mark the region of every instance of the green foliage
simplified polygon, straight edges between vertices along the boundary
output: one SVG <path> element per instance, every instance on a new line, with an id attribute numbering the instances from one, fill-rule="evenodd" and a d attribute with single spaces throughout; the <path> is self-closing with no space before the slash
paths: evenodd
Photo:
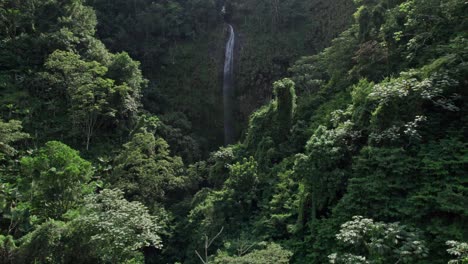
<path id="1" fill-rule="evenodd" d="M 45 64 L 46 68 L 55 74 L 46 74 L 46 78 L 63 94 L 69 98 L 70 107 L 70 115 L 75 133 L 83 133 L 85 136 L 86 148 L 88 151 L 91 138 L 100 124 L 104 118 L 110 118 L 114 117 L 117 110 L 110 102 L 113 95 L 118 90 L 124 99 L 126 96 L 120 87 L 115 87 L 113 80 L 104 77 L 107 71 L 107 68 L 94 61 L 90 62 L 83 61 L 78 54 L 62 51 L 56 51 L 49 56 Z"/>
<path id="2" fill-rule="evenodd" d="M 103 263 L 122 263 L 134 259 L 141 259 L 141 254 L 140 250 L 145 247 L 151 247 L 162 248 L 162 242 L 160 236 L 161 228 L 158 222 L 158 218 L 150 215 L 146 207 L 138 202 L 129 202 L 123 198 L 123 191 L 106 189 L 95 195 L 87 196 L 83 214 L 71 223 L 74 229 L 74 236 L 83 236 L 82 241 L 87 244 L 92 250 L 92 254 Z"/>
<path id="3" fill-rule="evenodd" d="M 245 143 L 248 149 L 254 154 L 256 159 L 265 161 L 265 163 L 271 163 L 276 156 L 273 150 L 273 144 L 280 144 L 285 142 L 290 135 L 296 106 L 296 95 L 293 81 L 289 79 L 285 79 L 274 83 L 275 93 L 275 99 L 267 105 L 263 107 L 251 115 Z M 272 123 L 274 128 L 271 130 Z"/>
<path id="4" fill-rule="evenodd" d="M 276 121 L 278 125 L 279 134 L 279 140 L 286 138 L 290 130 L 292 125 L 292 121 L 296 105 L 296 97 L 294 85 L 295 85 L 293 81 L 289 79 L 284 79 L 274 83 L 274 91 L 277 103 L 277 110 Z"/>
<path id="5" fill-rule="evenodd" d="M 298 232 L 302 227 L 304 216 L 301 212 L 300 209 L 304 194 L 304 186 L 298 182 L 293 170 L 289 170 L 285 171 L 278 172 L 278 182 L 275 187 L 270 201 L 268 211 L 270 219 L 265 224 L 273 230 L 269 231 L 276 237 L 287 237 Z"/>
<path id="6" fill-rule="evenodd" d="M 11 70 L 21 74 L 28 73 L 27 69 L 31 66 L 38 66 L 42 64 L 45 57 L 57 49 L 68 50 L 78 50 L 78 45 L 80 42 L 84 44 L 81 48 L 86 49 L 86 44 L 90 37 L 94 34 L 97 22 L 93 9 L 83 5 L 83 0 L 73 1 L 58 1 L 54 0 L 48 1 L 33 0 L 25 1 L 14 1 L 6 0 L 0 8 L 0 12 L 6 15 L 1 15 L 1 23 L 0 31 L 5 38 L 5 42 L 2 42 L 3 49 L 0 56 L 1 60 L 5 62 L 3 70 Z"/>
<path id="7" fill-rule="evenodd" d="M 259 181 L 257 173 L 257 163 L 253 157 L 248 158 L 250 159 L 244 158 L 242 162 L 238 162 L 234 164 L 229 166 L 229 178 L 226 180 L 224 188 L 231 193 L 231 199 L 235 200 L 242 205 L 243 203 L 250 204 L 255 198 L 255 194 Z"/>
<path id="8" fill-rule="evenodd" d="M 280 245 L 273 243 L 263 243 L 266 244 L 264 249 L 257 249 L 244 255 L 240 256 L 230 256 L 223 252 L 218 252 L 218 254 L 212 263 L 225 264 L 263 264 L 276 263 L 285 264 L 290 263 L 289 261 L 292 255 L 290 251 L 283 249 Z"/>
<path id="9" fill-rule="evenodd" d="M 108 180 L 110 184 L 113 188 L 118 188 L 124 191 L 126 198 L 132 201 L 140 201 L 152 210 L 158 208 L 158 203 L 165 202 L 171 198 L 169 195 L 176 193 L 177 190 L 183 190 L 186 183 L 184 176 L 184 166 L 182 160 L 178 157 L 173 157 L 169 155 L 169 147 L 165 141 L 160 138 L 156 139 L 153 134 L 146 132 L 136 133 L 129 142 L 123 145 L 123 149 L 119 155 L 115 158 L 115 164 L 114 169 Z"/>
<path id="10" fill-rule="evenodd" d="M 98 194 L 93 194 L 86 197 L 84 208 L 79 216 L 68 222 L 50 220 L 40 225 L 33 231 L 20 239 L 20 246 L 13 253 L 13 259 L 15 263 L 112 263 L 143 263 L 141 249 L 145 247 L 153 247 L 160 248 L 162 244 L 159 234 L 161 230 L 159 223 L 159 219 L 149 214 L 147 208 L 138 202 L 129 202 L 124 199 L 122 191 L 104 189 Z"/>
<path id="11" fill-rule="evenodd" d="M 456 264 L 460 263 L 463 264 L 468 262 L 468 244 L 466 243 L 455 241 L 451 240 L 453 241 L 448 241 L 447 240 L 446 245 L 450 247 L 447 251 L 450 255 L 455 256 L 458 258 L 456 259 L 451 260 L 447 263 L 452 264 Z"/>
<path id="12" fill-rule="evenodd" d="M 322 57 L 321 60 L 325 60 L 325 65 L 327 73 L 330 78 L 330 86 L 337 90 L 343 89 L 350 84 L 350 77 L 347 72 L 352 68 L 353 63 L 352 58 L 358 44 L 358 40 L 355 36 L 356 32 L 356 28 L 352 26 L 348 29 L 340 34 L 337 38 L 333 39 L 331 46 L 323 50 L 323 51 L 318 55 Z"/>
<path id="13" fill-rule="evenodd" d="M 143 90 L 145 96 L 142 98 L 146 109 L 155 114 L 183 113 L 191 124 L 191 131 L 184 133 L 186 137 L 194 132 L 198 135 L 191 135 L 189 140 L 204 148 L 203 155 L 214 149 L 222 139 L 222 113 L 218 103 L 221 95 L 217 92 L 220 84 L 219 78 L 214 78 L 222 68 L 222 64 L 218 60 L 223 53 L 224 41 L 222 32 L 221 1 L 205 0 L 195 0 L 185 1 L 175 0 L 159 2 L 147 0 L 136 0 L 132 2 L 121 0 L 110 2 L 103 0 L 86 1 L 95 8 L 99 19 L 98 34 L 105 44 L 113 51 L 126 51 L 133 57 L 142 62 L 141 66 L 150 80 L 149 87 Z M 178 148 L 172 148 L 179 156 L 190 156 L 185 151 Z M 181 144 L 168 139 L 171 146 Z M 177 128 L 172 122 L 167 125 Z"/>
<path id="14" fill-rule="evenodd" d="M 460 1 L 422 3 L 424 1 L 355 1 L 359 8 L 355 15 L 356 23 L 336 38 L 329 47 L 319 54 L 299 60 L 290 70 L 291 78 L 297 85 L 298 99 L 294 108 L 294 115 L 281 114 L 279 97 L 252 114 L 244 141 L 246 151 L 236 152 L 231 160 L 240 160 L 253 156 L 258 163 L 257 172 L 260 186 L 253 210 L 233 217 L 226 213 L 231 207 L 228 194 L 244 186 L 212 191 L 204 190 L 197 198 L 194 212 L 201 214 L 201 205 L 213 221 L 203 227 L 213 231 L 224 223 L 243 226 L 237 230 L 227 229 L 227 236 L 250 230 L 257 236 L 275 241 L 282 241 L 294 251 L 292 263 L 325 263 L 332 252 L 347 252 L 335 255 L 334 262 L 359 263 L 418 262 L 421 256 L 427 255 L 432 263 L 446 263 L 449 258 L 442 245 L 449 239 L 466 240 L 466 211 L 463 206 L 466 202 L 466 178 L 463 171 L 466 165 L 465 122 L 462 112 L 466 110 L 466 66 L 463 62 L 468 54 L 462 44 L 466 23 L 460 14 L 467 7 Z M 339 226 L 357 214 L 387 222 L 401 222 L 401 225 L 372 222 L 374 232 L 362 243 L 377 246 L 365 252 L 367 247 L 358 247 L 353 252 L 344 250 L 346 245 L 336 241 L 332 234 L 339 232 Z M 277 32 L 284 26 L 268 7 L 259 5 L 262 15 L 255 13 L 257 20 L 270 16 Z M 247 11 L 252 3 L 233 1 L 234 7 Z M 412 248 L 414 239 L 427 241 L 421 249 Z M 253 78 L 259 90 L 267 73 Z M 251 73 L 256 74 L 250 65 L 252 57 L 243 57 L 248 63 L 241 62 Z M 288 133 L 279 133 L 283 124 L 288 124 Z M 408 226 L 417 226 L 419 239 Z M 398 246 L 393 245 L 392 236 L 399 236 Z M 292 122 L 278 122 L 279 116 Z M 289 138 L 287 147 L 281 142 Z M 282 141 L 277 135 L 287 135 Z M 215 170 L 220 177 L 225 172 Z M 241 71 L 240 80 L 245 81 Z"/>
<path id="15" fill-rule="evenodd" d="M 47 144 L 31 157 L 26 157 L 21 160 L 21 164 L 23 172 L 23 177 L 20 182 L 28 192 L 24 199 L 31 202 L 33 213 L 44 219 L 50 218 L 57 219 L 62 219 L 64 214 L 69 210 L 77 207 L 82 201 L 83 194 L 89 191 L 86 186 L 90 180 L 93 173 L 93 169 L 91 163 L 85 160 L 80 157 L 78 151 L 74 150 L 62 143 L 55 141 L 48 142 Z"/>
<path id="16" fill-rule="evenodd" d="M 0 235 L 0 261 L 3 263 L 10 263 L 13 257 L 14 251 L 17 247 L 14 240 L 12 236 L 8 236 Z"/>
<path id="17" fill-rule="evenodd" d="M 414 263 L 419 259 L 427 256 L 427 249 L 416 232 L 409 229 L 396 223 L 387 224 L 382 222 L 375 222 L 371 219 L 367 219 L 360 216 L 355 216 L 352 221 L 347 222 L 342 225 L 340 232 L 336 236 L 339 242 L 352 249 L 352 253 L 356 253 L 359 255 L 347 254 L 341 255 L 336 253 L 329 256 L 330 263 L 356 263 L 355 260 L 361 259 L 363 263 Z"/>
<path id="18" fill-rule="evenodd" d="M 5 122 L 0 119 L 0 161 L 3 159 L 4 155 L 12 155 L 16 153 L 15 148 L 11 146 L 12 143 L 29 138 L 29 134 L 22 132 L 22 126 L 21 121 L 16 120 L 12 120 Z"/>
<path id="19" fill-rule="evenodd" d="M 352 123 L 346 123 L 335 129 L 329 130 L 322 126 L 318 128 L 308 142 L 306 148 L 306 155 L 298 155 L 295 166 L 295 172 L 303 179 L 306 184 L 306 191 L 310 193 L 311 204 L 312 202 L 311 215 L 312 219 L 328 213 L 326 208 L 335 203 L 340 196 L 347 181 L 349 170 L 349 165 L 348 160 L 352 150 L 349 146 L 349 142 L 352 142 L 353 133 L 352 128 Z"/>
<path id="20" fill-rule="evenodd" d="M 229 165 L 234 161 L 234 157 L 236 152 L 234 146 L 229 146 L 227 147 L 222 147 L 217 151 L 212 153 L 209 159 L 209 169 L 207 177 L 209 182 L 213 187 L 217 189 L 222 188 L 226 179 L 228 178 L 229 174 Z"/>
<path id="21" fill-rule="evenodd" d="M 250 157 L 249 159 L 245 158 L 240 162 L 228 166 L 229 171 L 229 175 L 220 191 L 209 191 L 204 193 L 202 197 L 193 197 L 197 203 L 190 213 L 190 221 L 202 221 L 203 227 L 216 226 L 222 226 L 224 220 L 222 215 L 233 217 L 244 217 L 246 213 L 253 209 L 258 198 L 256 194 L 258 185 L 260 181 L 257 174 L 258 169 L 258 165 L 254 158 Z M 240 214 L 233 214 L 237 212 Z M 200 217 L 203 219 L 198 219 Z"/>
<path id="22" fill-rule="evenodd" d="M 15 242 L 14 239 L 32 230 L 32 220 L 34 220 L 35 216 L 31 216 L 31 207 L 29 202 L 24 200 L 24 193 L 20 191 L 14 179 L 9 178 L 13 175 L 8 174 L 4 174 L 1 179 L 0 200 L 0 213 L 2 217 L 0 223 L 2 233 L 7 234 L 6 247 L 5 251 L 10 251 L 11 242 Z M 8 166 L 6 167 L 9 169 L 12 167 Z M 11 237 L 12 241 L 8 241 Z M 10 255 L 11 251 L 8 255 Z"/>
<path id="23" fill-rule="evenodd" d="M 82 0 L 5 0 L 0 5 L 0 263 L 198 263 L 194 250 L 206 249 L 204 261 L 218 263 L 443 263 L 466 263 L 467 236 L 468 156 L 466 139 L 467 109 L 467 7 L 465 0 L 308 0 L 234 0 L 230 1 L 196 0 L 183 1 L 119 0 Z M 235 145 L 224 147 L 208 155 L 220 142 L 222 121 L 219 87 L 226 34 L 222 18 L 236 30 L 235 71 L 237 131 L 241 132 L 243 120 L 251 114 L 245 136 Z M 58 140 L 84 151 L 89 162 L 81 158 L 77 152 Z M 252 111 L 275 96 L 256 112 Z M 38 150 L 29 150 L 34 146 L 44 146 Z M 353 11 L 355 22 L 349 25 Z"/>
<path id="24" fill-rule="evenodd" d="M 147 85 L 139 68 L 139 64 L 124 53 L 110 54 L 102 43 L 94 37 L 97 21 L 93 8 L 84 5 L 84 1 L 45 1 L 30 0 L 26 1 L 6 1 L 2 10 L 17 10 L 18 20 L 13 31 L 9 30 L 10 37 L 2 36 L 0 58 L 2 66 L 0 75 L 2 80 L 2 94 L 2 115 L 6 114 L 8 119 L 14 118 L 22 121 L 26 130 L 33 131 L 35 143 L 39 144 L 58 138 L 76 147 L 81 139 L 89 147 L 91 138 L 96 138 L 96 143 L 121 137 L 130 131 L 140 106 L 141 90 Z M 119 131 L 113 137 L 101 136 L 106 130 L 111 128 Z"/>
<path id="25" fill-rule="evenodd" d="M 38 227 L 32 232 L 21 238 L 20 243 L 21 243 L 14 255 L 14 261 L 18 263 L 58 263 L 63 262 L 64 245 L 63 238 L 68 230 L 67 229 L 67 225 L 63 222 L 53 220 L 49 220 Z"/>
<path id="26" fill-rule="evenodd" d="M 295 83 L 298 89 L 298 93 L 313 93 L 317 92 L 328 78 L 324 69 L 324 62 L 322 61 L 320 56 L 314 55 L 316 56 L 303 57 L 296 61 L 294 65 L 290 67 L 289 71 L 293 74 L 292 79 Z"/>
<path id="27" fill-rule="evenodd" d="M 144 78 L 140 69 L 140 63 L 133 60 L 126 52 L 113 55 L 110 62 L 108 65 L 108 71 L 107 75 L 110 79 L 115 80 L 116 88 L 115 87 L 116 93 L 111 104 L 115 105 L 116 111 L 120 117 L 119 120 L 125 124 L 125 120 L 130 120 L 134 119 L 141 105 L 140 101 L 142 92 L 142 89 L 146 87 L 148 81 Z"/>
<path id="28" fill-rule="evenodd" d="M 272 131 L 267 128 L 274 122 L 274 115 L 276 111 L 277 103 L 274 101 L 264 106 L 255 112 L 251 115 L 249 123 L 249 127 L 247 131 L 245 143 L 248 148 L 255 149 L 260 142 L 268 137 L 273 137 Z"/>
<path id="29" fill-rule="evenodd" d="M 188 162 L 192 163 L 200 160 L 202 153 L 202 145 L 200 145 L 199 141 L 195 139 L 196 137 L 193 133 L 193 127 L 192 123 L 188 120 L 187 116 L 179 112 L 174 112 L 176 113 L 171 113 L 161 116 L 163 123 L 159 130 L 162 137 L 167 141 L 171 148 L 174 154 L 179 155 L 183 158 L 184 162 Z"/>

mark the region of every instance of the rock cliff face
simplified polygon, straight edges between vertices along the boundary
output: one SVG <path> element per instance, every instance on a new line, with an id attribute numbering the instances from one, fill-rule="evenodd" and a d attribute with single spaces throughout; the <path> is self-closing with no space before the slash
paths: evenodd
<path id="1" fill-rule="evenodd" d="M 257 0 L 253 1 L 241 0 L 232 0 L 228 6 L 229 15 L 237 30 L 238 42 L 236 46 L 236 75 L 235 84 L 238 103 L 237 115 L 238 130 L 242 130 L 246 124 L 246 120 L 253 111 L 271 99 L 272 93 L 272 82 L 288 75 L 288 68 L 299 58 L 304 55 L 310 55 L 321 50 L 329 45 L 330 41 L 345 29 L 352 21 L 352 15 L 355 10 L 353 2 L 347 0 L 273 1 Z"/>

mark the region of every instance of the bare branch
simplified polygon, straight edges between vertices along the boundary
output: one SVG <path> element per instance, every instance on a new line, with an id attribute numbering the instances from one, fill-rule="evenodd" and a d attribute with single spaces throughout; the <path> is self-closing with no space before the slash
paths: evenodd
<path id="1" fill-rule="evenodd" d="M 238 255 L 241 256 L 242 256 L 248 252 L 252 247 L 256 245 L 256 243 L 252 243 L 251 245 L 247 245 L 241 246 L 238 250 Z M 243 247 L 246 246 L 248 247 Z"/>
<path id="2" fill-rule="evenodd" d="M 203 264 L 207 264 L 206 263 L 200 255 L 196 249 L 195 252 L 199 258 L 202 262 Z"/>
<path id="3" fill-rule="evenodd" d="M 204 244 L 205 259 L 201 256 L 197 250 L 195 250 L 195 252 L 199 258 L 202 262 L 204 264 L 208 264 L 208 249 L 214 241 L 217 237 L 218 238 L 223 231 L 224 227 L 222 227 L 220 231 L 210 240 L 209 239 L 207 235 L 205 235 L 205 246 Z"/>
<path id="4" fill-rule="evenodd" d="M 208 245 L 208 247 L 211 246 L 211 245 L 218 236 L 223 232 L 224 226 L 223 226 L 216 236 L 212 238 Z"/>

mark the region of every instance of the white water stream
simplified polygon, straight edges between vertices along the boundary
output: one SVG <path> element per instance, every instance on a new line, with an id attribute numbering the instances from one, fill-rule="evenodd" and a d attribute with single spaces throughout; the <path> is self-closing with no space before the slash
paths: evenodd
<path id="1" fill-rule="evenodd" d="M 229 38 L 226 44 L 225 58 L 224 69 L 223 92 L 224 116 L 224 141 L 225 145 L 228 145 L 234 143 L 234 124 L 233 126 L 234 118 L 234 89 L 233 84 L 234 76 L 234 55 L 235 37 L 235 33 L 232 25 L 228 25 L 229 31 Z"/>

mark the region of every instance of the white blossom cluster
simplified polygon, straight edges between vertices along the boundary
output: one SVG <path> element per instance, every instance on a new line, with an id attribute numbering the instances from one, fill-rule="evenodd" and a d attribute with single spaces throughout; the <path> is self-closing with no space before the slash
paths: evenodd
<path id="1" fill-rule="evenodd" d="M 386 82 L 381 83 L 374 86 L 373 92 L 369 94 L 369 97 L 378 101 L 383 104 L 386 104 L 394 98 L 403 98 L 408 96 L 413 88 L 418 85 L 418 80 L 414 78 L 404 79 L 394 81 Z"/>
<path id="2" fill-rule="evenodd" d="M 404 127 L 405 127 L 404 134 L 412 138 L 420 139 L 421 137 L 417 130 L 420 124 L 423 122 L 427 121 L 427 118 L 424 116 L 418 116 L 420 115 L 416 116 L 414 120 L 405 124 Z"/>
<path id="3" fill-rule="evenodd" d="M 366 256 L 361 256 L 346 252 L 342 254 L 337 253 L 329 255 L 329 259 L 330 263 L 377 263 L 373 261 L 377 259 L 397 260 L 402 263 L 412 263 L 414 260 L 427 255 L 427 249 L 422 241 L 418 239 L 417 233 L 411 231 L 398 223 L 390 223 L 376 222 L 371 219 L 365 218 L 361 216 L 354 216 L 352 221 L 347 222 L 342 225 L 340 231 L 336 236 L 339 242 L 362 253 L 367 251 Z"/>
<path id="4" fill-rule="evenodd" d="M 158 224 L 158 219 L 154 216 L 150 215 L 146 207 L 142 204 L 138 202 L 129 202 L 124 199 L 122 191 L 116 189 L 112 190 L 105 189 L 99 195 L 91 195 L 86 198 L 87 202 L 85 208 L 89 213 L 85 216 L 80 217 L 77 223 L 81 226 L 87 226 L 86 230 L 93 230 L 95 234 L 91 236 L 90 243 L 97 247 L 105 248 L 102 254 L 101 258 L 112 260 L 114 255 L 125 254 L 129 255 L 133 252 L 147 246 L 152 246 L 156 248 L 162 248 L 162 241 L 159 235 L 161 227 Z"/>
<path id="5" fill-rule="evenodd" d="M 427 121 L 427 117 L 418 115 L 414 119 L 414 120 L 406 123 L 402 126 L 398 126 L 394 125 L 387 129 L 379 133 L 373 131 L 369 136 L 371 142 L 379 143 L 386 140 L 392 142 L 397 140 L 401 138 L 401 136 L 405 135 L 411 138 L 411 139 L 415 139 L 420 140 L 421 136 L 419 133 L 418 129 L 423 122 Z"/>
<path id="6" fill-rule="evenodd" d="M 330 264 L 367 264 L 371 263 L 367 261 L 365 257 L 351 254 L 346 254 L 338 255 L 337 253 L 333 253 L 328 256 Z"/>
<path id="7" fill-rule="evenodd" d="M 450 88 L 459 85 L 458 81 L 450 77 L 447 72 L 438 72 L 431 75 L 431 76 L 420 81 L 413 76 L 418 76 L 418 72 L 413 70 L 414 71 L 405 72 L 401 73 L 401 78 L 392 80 L 375 85 L 372 92 L 369 96 L 370 98 L 378 101 L 382 104 L 386 104 L 395 98 L 404 98 L 413 95 L 421 99 L 430 101 L 435 105 L 440 107 L 448 111 L 459 111 L 459 109 L 454 102 L 461 97 L 457 94 L 453 94 L 449 96 L 443 96 Z"/>
<path id="8" fill-rule="evenodd" d="M 398 140 L 400 137 L 400 132 L 401 128 L 395 125 L 394 125 L 389 128 L 379 133 L 373 132 L 369 135 L 369 138 L 371 142 L 374 142 L 379 143 L 385 140 L 392 141 L 390 142 Z"/>
<path id="9" fill-rule="evenodd" d="M 464 242 L 460 242 L 451 240 L 446 242 L 446 245 L 450 247 L 447 251 L 452 256 L 456 257 L 456 259 L 452 260 L 449 261 L 448 264 L 459 264 L 468 263 L 468 243 Z"/>
<path id="10" fill-rule="evenodd" d="M 457 94 L 453 94 L 448 97 L 443 96 L 444 91 L 448 90 L 450 87 L 454 87 L 459 84 L 457 80 L 451 78 L 447 72 L 440 72 L 432 74 L 430 78 L 424 80 L 417 86 L 417 90 L 419 90 L 422 98 L 428 100 L 432 101 L 435 105 L 440 107 L 445 110 L 454 112 L 461 110 L 453 103 L 461 97 Z"/>
<path id="11" fill-rule="evenodd" d="M 367 233 L 374 229 L 375 225 L 374 221 L 371 219 L 364 218 L 361 216 L 354 216 L 353 221 L 349 221 L 341 225 L 340 233 L 337 234 L 336 237 L 338 240 L 346 244 L 356 245 L 362 240 Z"/>

